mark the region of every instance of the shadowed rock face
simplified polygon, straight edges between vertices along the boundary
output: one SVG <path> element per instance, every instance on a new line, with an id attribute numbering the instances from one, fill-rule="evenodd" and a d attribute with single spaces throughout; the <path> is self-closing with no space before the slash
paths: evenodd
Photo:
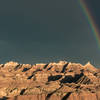
<path id="1" fill-rule="evenodd" d="M 65 61 L 61 61 L 57 63 L 39 64 L 32 65 L 28 64 L 20 64 L 16 62 L 9 62 L 5 64 L 1 64 L 0 67 L 0 100 L 100 100 L 100 69 L 95 68 L 94 66 L 89 63 L 88 63 L 85 65 L 84 66 L 78 63 L 69 63 Z"/>

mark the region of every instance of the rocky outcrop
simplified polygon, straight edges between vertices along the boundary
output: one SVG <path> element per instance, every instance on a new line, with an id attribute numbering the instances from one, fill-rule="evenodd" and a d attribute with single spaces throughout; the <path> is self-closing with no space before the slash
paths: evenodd
<path id="1" fill-rule="evenodd" d="M 0 100 L 100 100 L 100 69 L 94 67 L 90 62 L 85 65 L 82 65 L 78 63 L 74 63 L 63 61 L 61 61 L 57 63 L 53 62 L 54 63 L 42 64 L 44 63 L 32 65 L 28 64 L 20 64 L 16 62 L 10 61 L 12 62 L 8 62 L 5 64 L 0 64 Z"/>

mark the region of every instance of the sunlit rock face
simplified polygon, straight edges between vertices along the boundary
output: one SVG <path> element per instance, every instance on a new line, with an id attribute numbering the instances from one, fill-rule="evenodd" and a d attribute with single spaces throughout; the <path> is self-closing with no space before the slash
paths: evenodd
<path id="1" fill-rule="evenodd" d="M 92 65 L 91 65 L 89 61 L 86 65 L 82 65 L 78 63 L 73 63 L 65 61 L 60 61 L 57 63 L 53 62 L 45 64 L 43 63 L 33 65 L 29 64 L 19 64 L 18 62 L 14 62 L 12 61 L 4 64 L 0 64 L 0 100 L 100 100 L 100 69 L 98 69 Z"/>

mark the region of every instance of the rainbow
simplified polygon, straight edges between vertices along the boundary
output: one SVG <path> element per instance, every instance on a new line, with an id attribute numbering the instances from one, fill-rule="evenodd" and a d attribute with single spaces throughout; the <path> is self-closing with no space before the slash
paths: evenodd
<path id="1" fill-rule="evenodd" d="M 98 48 L 100 49 L 100 35 L 98 27 L 89 9 L 85 1 L 86 0 L 80 0 L 78 1 L 80 5 L 80 6 L 82 9 L 82 10 L 84 13 L 88 21 L 88 23 L 91 28 L 93 32 L 94 37 L 95 37 Z"/>

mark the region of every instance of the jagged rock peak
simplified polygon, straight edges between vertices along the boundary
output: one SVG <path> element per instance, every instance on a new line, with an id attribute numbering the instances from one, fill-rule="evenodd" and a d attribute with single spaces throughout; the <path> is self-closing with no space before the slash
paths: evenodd
<path id="1" fill-rule="evenodd" d="M 65 64 L 69 62 L 65 61 L 60 61 L 57 63 L 61 64 Z"/>
<path id="2" fill-rule="evenodd" d="M 44 64 L 44 63 L 37 64 L 33 65 L 27 64 L 20 64 L 16 62 L 10 61 L 0 67 L 0 100 L 24 100 L 22 99 L 29 100 L 72 100 L 100 100 L 100 72 L 98 71 L 93 72 L 96 68 L 89 62 L 85 65 L 84 66 L 78 63 L 73 63 L 64 61 L 60 61 L 56 63 L 54 62 Z"/>
<path id="3" fill-rule="evenodd" d="M 98 69 L 96 68 L 89 62 L 83 66 L 85 67 L 84 68 L 91 71 L 96 71 Z"/>
<path id="4" fill-rule="evenodd" d="M 38 63 L 35 65 L 46 65 L 46 63 Z"/>
<path id="5" fill-rule="evenodd" d="M 66 61 L 61 61 L 57 62 L 50 62 L 49 65 L 63 65 L 69 63 Z"/>
<path id="6" fill-rule="evenodd" d="M 86 66 L 87 65 L 91 65 L 90 61 L 89 61 L 84 65 Z"/>
<path id="7" fill-rule="evenodd" d="M 6 63 L 5 62 L 5 66 L 16 66 L 20 64 L 17 62 L 10 61 Z"/>

